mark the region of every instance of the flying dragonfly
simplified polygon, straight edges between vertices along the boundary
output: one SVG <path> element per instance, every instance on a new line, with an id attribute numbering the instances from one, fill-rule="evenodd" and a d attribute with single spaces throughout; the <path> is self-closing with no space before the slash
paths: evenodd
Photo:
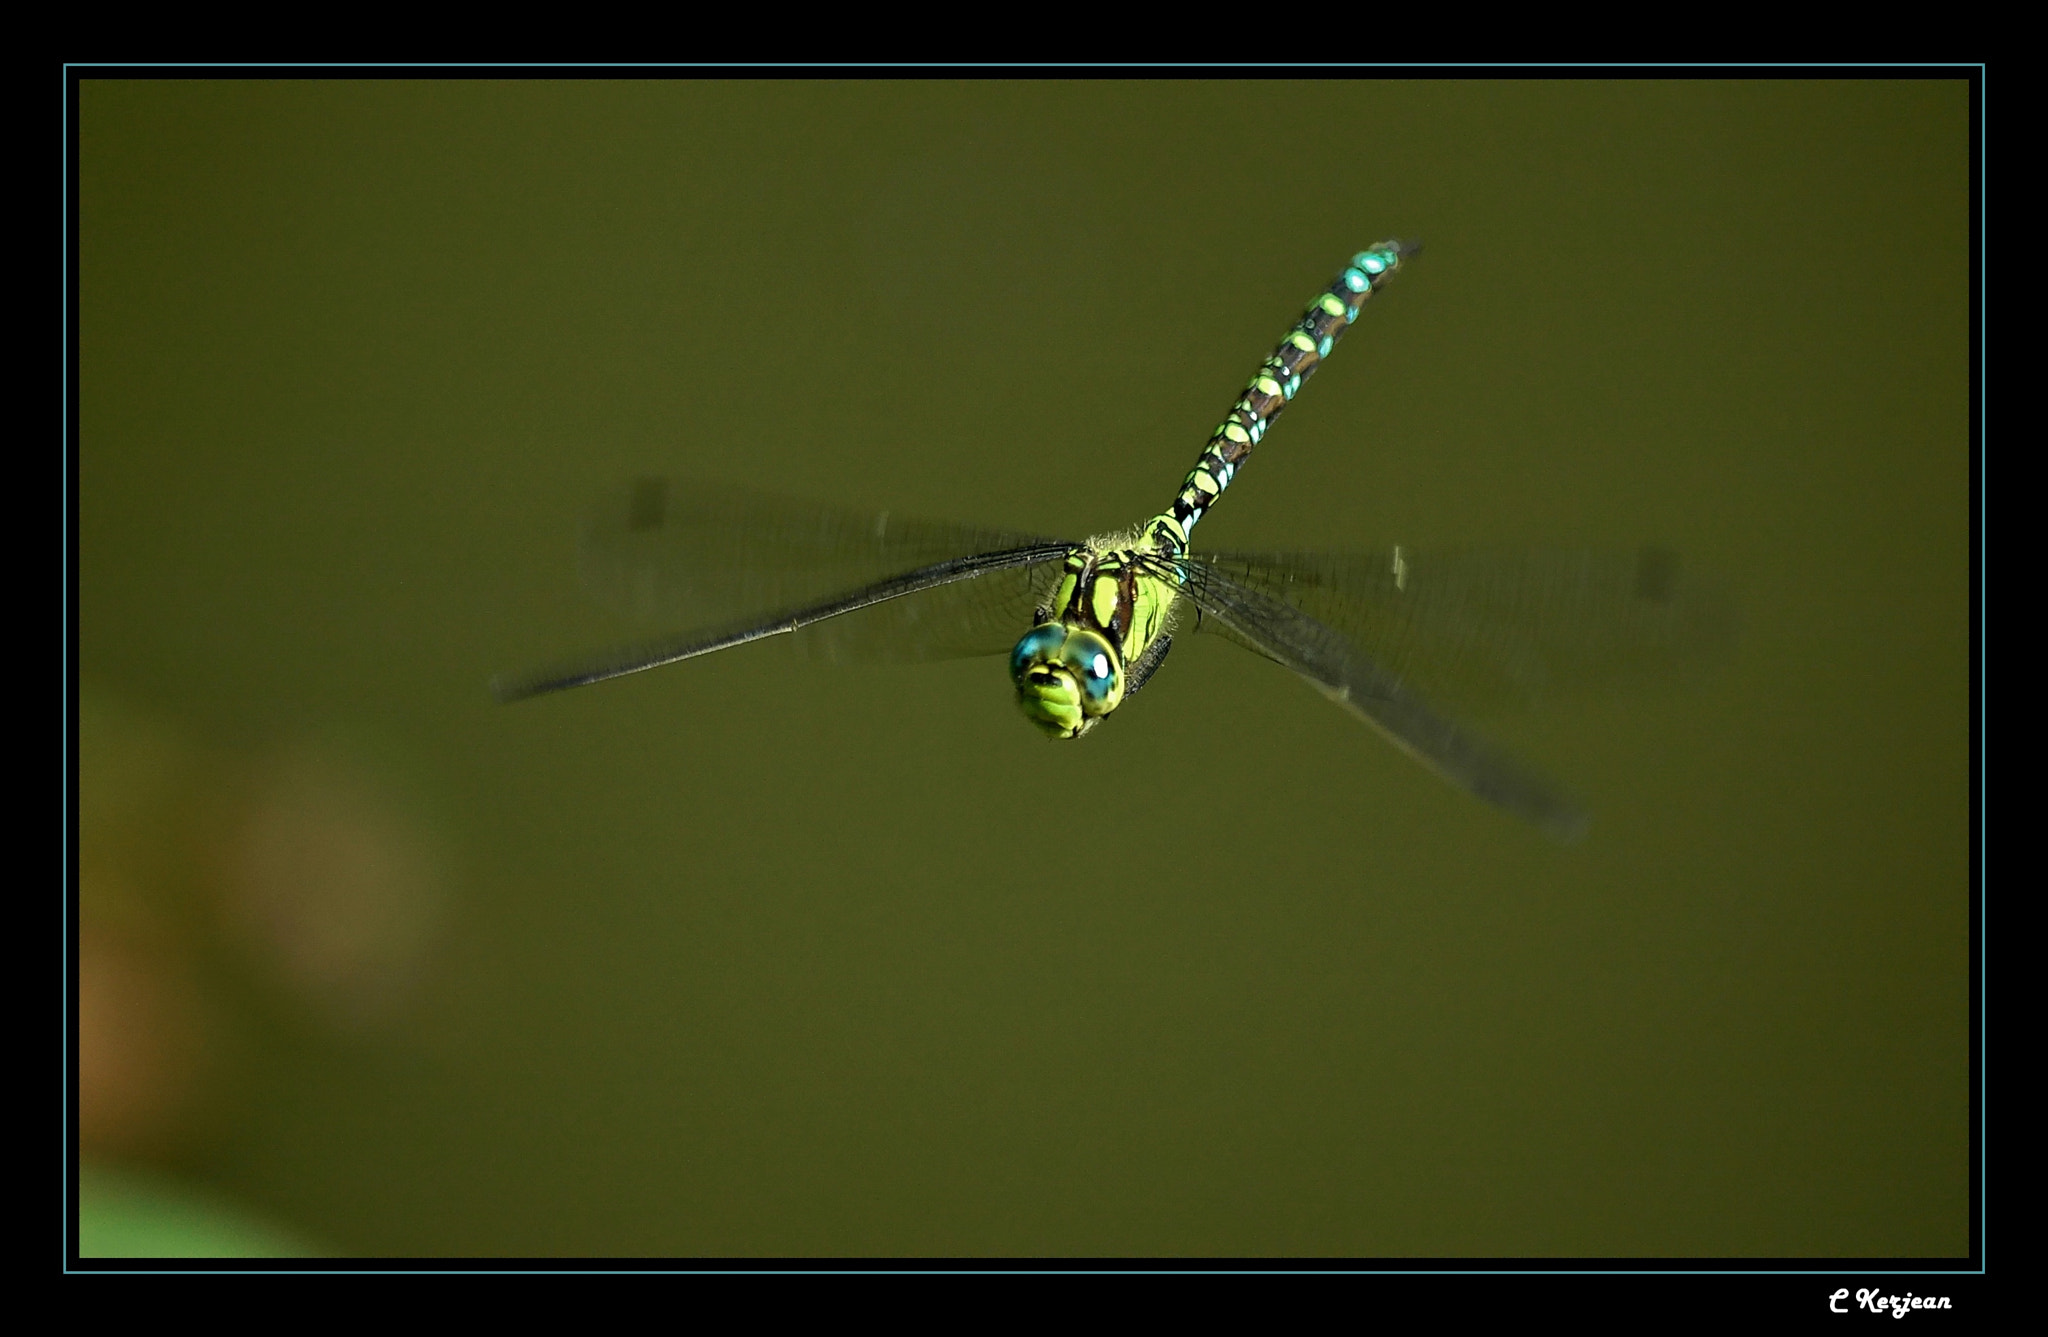
<path id="1" fill-rule="evenodd" d="M 1565 841 L 1583 834 L 1587 815 L 1567 791 L 1446 715 L 1437 698 L 1474 702 L 1530 697 L 1684 663 L 1727 635 L 1726 607 L 1666 553 L 1492 552 L 1433 555 L 1397 548 L 1364 553 L 1191 552 L 1191 533 L 1374 294 L 1417 253 L 1415 244 L 1388 240 L 1356 254 L 1255 371 L 1166 510 L 1125 531 L 1078 540 L 807 503 L 700 480 L 641 478 L 598 504 L 584 534 L 585 579 L 607 600 L 650 616 L 674 608 L 703 619 L 692 630 L 581 662 L 493 681 L 494 694 L 505 703 L 594 683 L 791 633 L 827 658 L 937 659 L 1007 653 L 1016 699 L 1026 719 L 1054 740 L 1082 738 L 1138 693 L 1160 669 L 1178 633 L 1213 631 L 1291 670 L 1451 783 Z"/>

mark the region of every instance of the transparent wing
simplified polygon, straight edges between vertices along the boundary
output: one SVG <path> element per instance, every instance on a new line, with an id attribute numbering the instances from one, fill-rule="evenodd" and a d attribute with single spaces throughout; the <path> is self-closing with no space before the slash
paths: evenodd
<path id="1" fill-rule="evenodd" d="M 1158 573 L 1177 582 L 1204 622 L 1299 674 L 1445 778 L 1469 792 L 1539 826 L 1554 838 L 1570 842 L 1583 834 L 1587 818 L 1582 808 L 1561 788 L 1481 738 L 1442 716 L 1416 691 L 1339 632 L 1289 602 L 1209 560 L 1159 561 Z"/>
<path id="2" fill-rule="evenodd" d="M 570 663 L 493 680 L 498 699 L 510 701 L 620 676 L 768 638 L 791 634 L 819 657 L 929 659 L 1006 652 L 1026 627 L 1073 545 L 1009 531 L 914 520 L 804 503 L 717 484 L 643 479 L 604 498 L 588 517 L 583 544 L 583 575 L 596 595 L 622 612 L 691 629 Z"/>
<path id="3" fill-rule="evenodd" d="M 1365 655 L 1397 683 L 1464 711 L 1526 702 L 1689 672 L 1723 657 L 1733 644 L 1738 624 L 1729 598 L 1715 583 L 1683 568 L 1676 555 L 1656 547 L 1630 553 L 1553 550 L 1431 553 L 1394 548 L 1354 554 L 1226 553 L 1202 557 L 1203 568 L 1228 577 L 1232 587 L 1260 591 L 1311 616 Z M 1232 634 L 1227 622 L 1213 629 Z"/>
<path id="4" fill-rule="evenodd" d="M 643 478 L 604 496 L 586 518 L 581 551 L 582 579 L 600 601 L 637 620 L 675 626 L 740 624 L 816 604 L 899 575 L 985 554 L 1041 549 L 1062 559 L 1070 545 L 1044 536 L 813 503 L 699 479 Z M 1050 554 L 1041 561 L 983 566 L 973 578 L 929 582 L 852 613 L 805 625 L 795 638 L 814 658 L 932 660 L 1008 652 L 1054 581 Z"/>

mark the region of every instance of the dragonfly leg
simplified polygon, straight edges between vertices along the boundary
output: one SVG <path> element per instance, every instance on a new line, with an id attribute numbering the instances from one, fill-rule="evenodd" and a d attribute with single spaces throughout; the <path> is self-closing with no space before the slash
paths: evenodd
<path id="1" fill-rule="evenodd" d="M 1129 681 L 1125 691 L 1125 700 L 1138 692 L 1146 683 L 1164 660 L 1170 648 L 1172 638 L 1170 634 L 1161 634 L 1127 668 Z"/>

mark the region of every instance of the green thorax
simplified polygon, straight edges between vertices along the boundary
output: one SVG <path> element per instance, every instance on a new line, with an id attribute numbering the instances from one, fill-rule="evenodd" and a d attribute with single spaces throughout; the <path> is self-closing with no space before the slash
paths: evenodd
<path id="1" fill-rule="evenodd" d="M 1145 559 L 1160 555 L 1148 529 L 1075 549 L 1069 554 L 1057 584 L 1013 653 L 1012 670 L 1025 716 L 1054 737 L 1069 738 L 1083 734 L 1141 687 L 1170 645 L 1169 619 L 1178 590 Z"/>

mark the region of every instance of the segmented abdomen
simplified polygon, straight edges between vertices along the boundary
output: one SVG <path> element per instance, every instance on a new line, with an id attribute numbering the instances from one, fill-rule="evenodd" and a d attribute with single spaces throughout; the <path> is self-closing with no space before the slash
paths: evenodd
<path id="1" fill-rule="evenodd" d="M 1260 439 L 1357 316 L 1364 302 L 1394 273 L 1416 246 L 1389 240 L 1355 255 L 1351 263 L 1308 307 L 1301 319 L 1259 368 L 1208 443 L 1169 511 L 1155 519 L 1151 529 L 1162 551 L 1185 552 L 1189 532 L 1230 482 Z"/>

